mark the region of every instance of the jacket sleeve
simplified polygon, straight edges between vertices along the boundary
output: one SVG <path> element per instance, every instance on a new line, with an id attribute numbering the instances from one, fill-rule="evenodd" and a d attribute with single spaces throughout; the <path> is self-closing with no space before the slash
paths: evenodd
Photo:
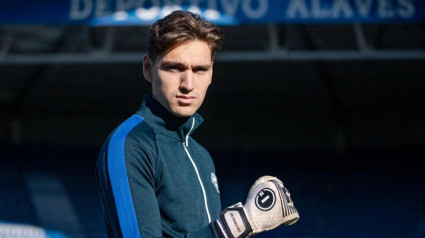
<path id="1" fill-rule="evenodd" d="M 137 141 L 127 138 L 127 133 L 124 133 L 118 129 L 112 134 L 103 147 L 99 155 L 96 170 L 97 179 L 99 187 L 107 232 L 109 237 L 121 237 L 128 238 L 141 237 L 146 238 L 161 237 L 163 233 L 161 226 L 161 215 L 155 193 L 155 175 L 152 162 L 146 152 L 150 148 L 142 148 Z M 212 222 L 205 227 L 201 228 L 196 232 L 185 234 L 179 237 L 214 237 L 218 237 Z"/>

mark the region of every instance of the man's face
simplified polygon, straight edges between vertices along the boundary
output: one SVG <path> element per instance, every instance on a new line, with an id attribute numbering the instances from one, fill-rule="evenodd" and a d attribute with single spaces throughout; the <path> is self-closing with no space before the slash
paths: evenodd
<path id="1" fill-rule="evenodd" d="M 166 54 L 158 57 L 154 64 L 146 55 L 144 59 L 144 75 L 147 81 L 151 82 L 153 98 L 155 99 L 173 115 L 181 117 L 188 117 L 193 115 L 199 108 L 203 102 L 208 88 L 211 82 L 212 76 L 212 68 L 213 64 L 211 56 L 211 51 L 207 43 L 203 41 L 195 40 L 186 43 L 175 48 Z"/>

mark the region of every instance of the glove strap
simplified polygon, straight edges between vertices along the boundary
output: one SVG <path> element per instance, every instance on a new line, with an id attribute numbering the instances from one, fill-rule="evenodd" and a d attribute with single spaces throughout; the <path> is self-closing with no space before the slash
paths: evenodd
<path id="1" fill-rule="evenodd" d="M 216 227 L 218 226 L 220 231 L 222 231 L 221 237 L 230 238 L 237 238 L 248 237 L 252 233 L 252 229 L 247 218 L 243 207 L 228 207 L 220 214 L 220 218 L 217 222 Z"/>

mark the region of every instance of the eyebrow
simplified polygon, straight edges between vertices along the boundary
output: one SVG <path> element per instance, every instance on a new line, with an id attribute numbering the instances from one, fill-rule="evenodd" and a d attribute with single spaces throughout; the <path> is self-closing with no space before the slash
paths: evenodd
<path id="1" fill-rule="evenodd" d="M 160 63 L 160 68 L 166 68 L 175 67 L 185 69 L 187 69 L 187 67 L 185 64 L 173 61 L 164 61 Z M 191 68 L 194 70 L 208 70 L 213 66 L 210 64 L 206 64 L 204 65 L 196 65 Z"/>

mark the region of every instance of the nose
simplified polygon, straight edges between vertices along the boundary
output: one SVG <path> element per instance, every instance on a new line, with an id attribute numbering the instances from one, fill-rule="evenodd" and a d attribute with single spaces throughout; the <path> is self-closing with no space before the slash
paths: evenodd
<path id="1" fill-rule="evenodd" d="M 181 75 L 181 80 L 179 89 L 183 92 L 186 93 L 192 91 L 194 88 L 195 84 L 194 80 L 195 80 L 193 72 L 192 72 L 189 70 L 185 70 Z"/>

